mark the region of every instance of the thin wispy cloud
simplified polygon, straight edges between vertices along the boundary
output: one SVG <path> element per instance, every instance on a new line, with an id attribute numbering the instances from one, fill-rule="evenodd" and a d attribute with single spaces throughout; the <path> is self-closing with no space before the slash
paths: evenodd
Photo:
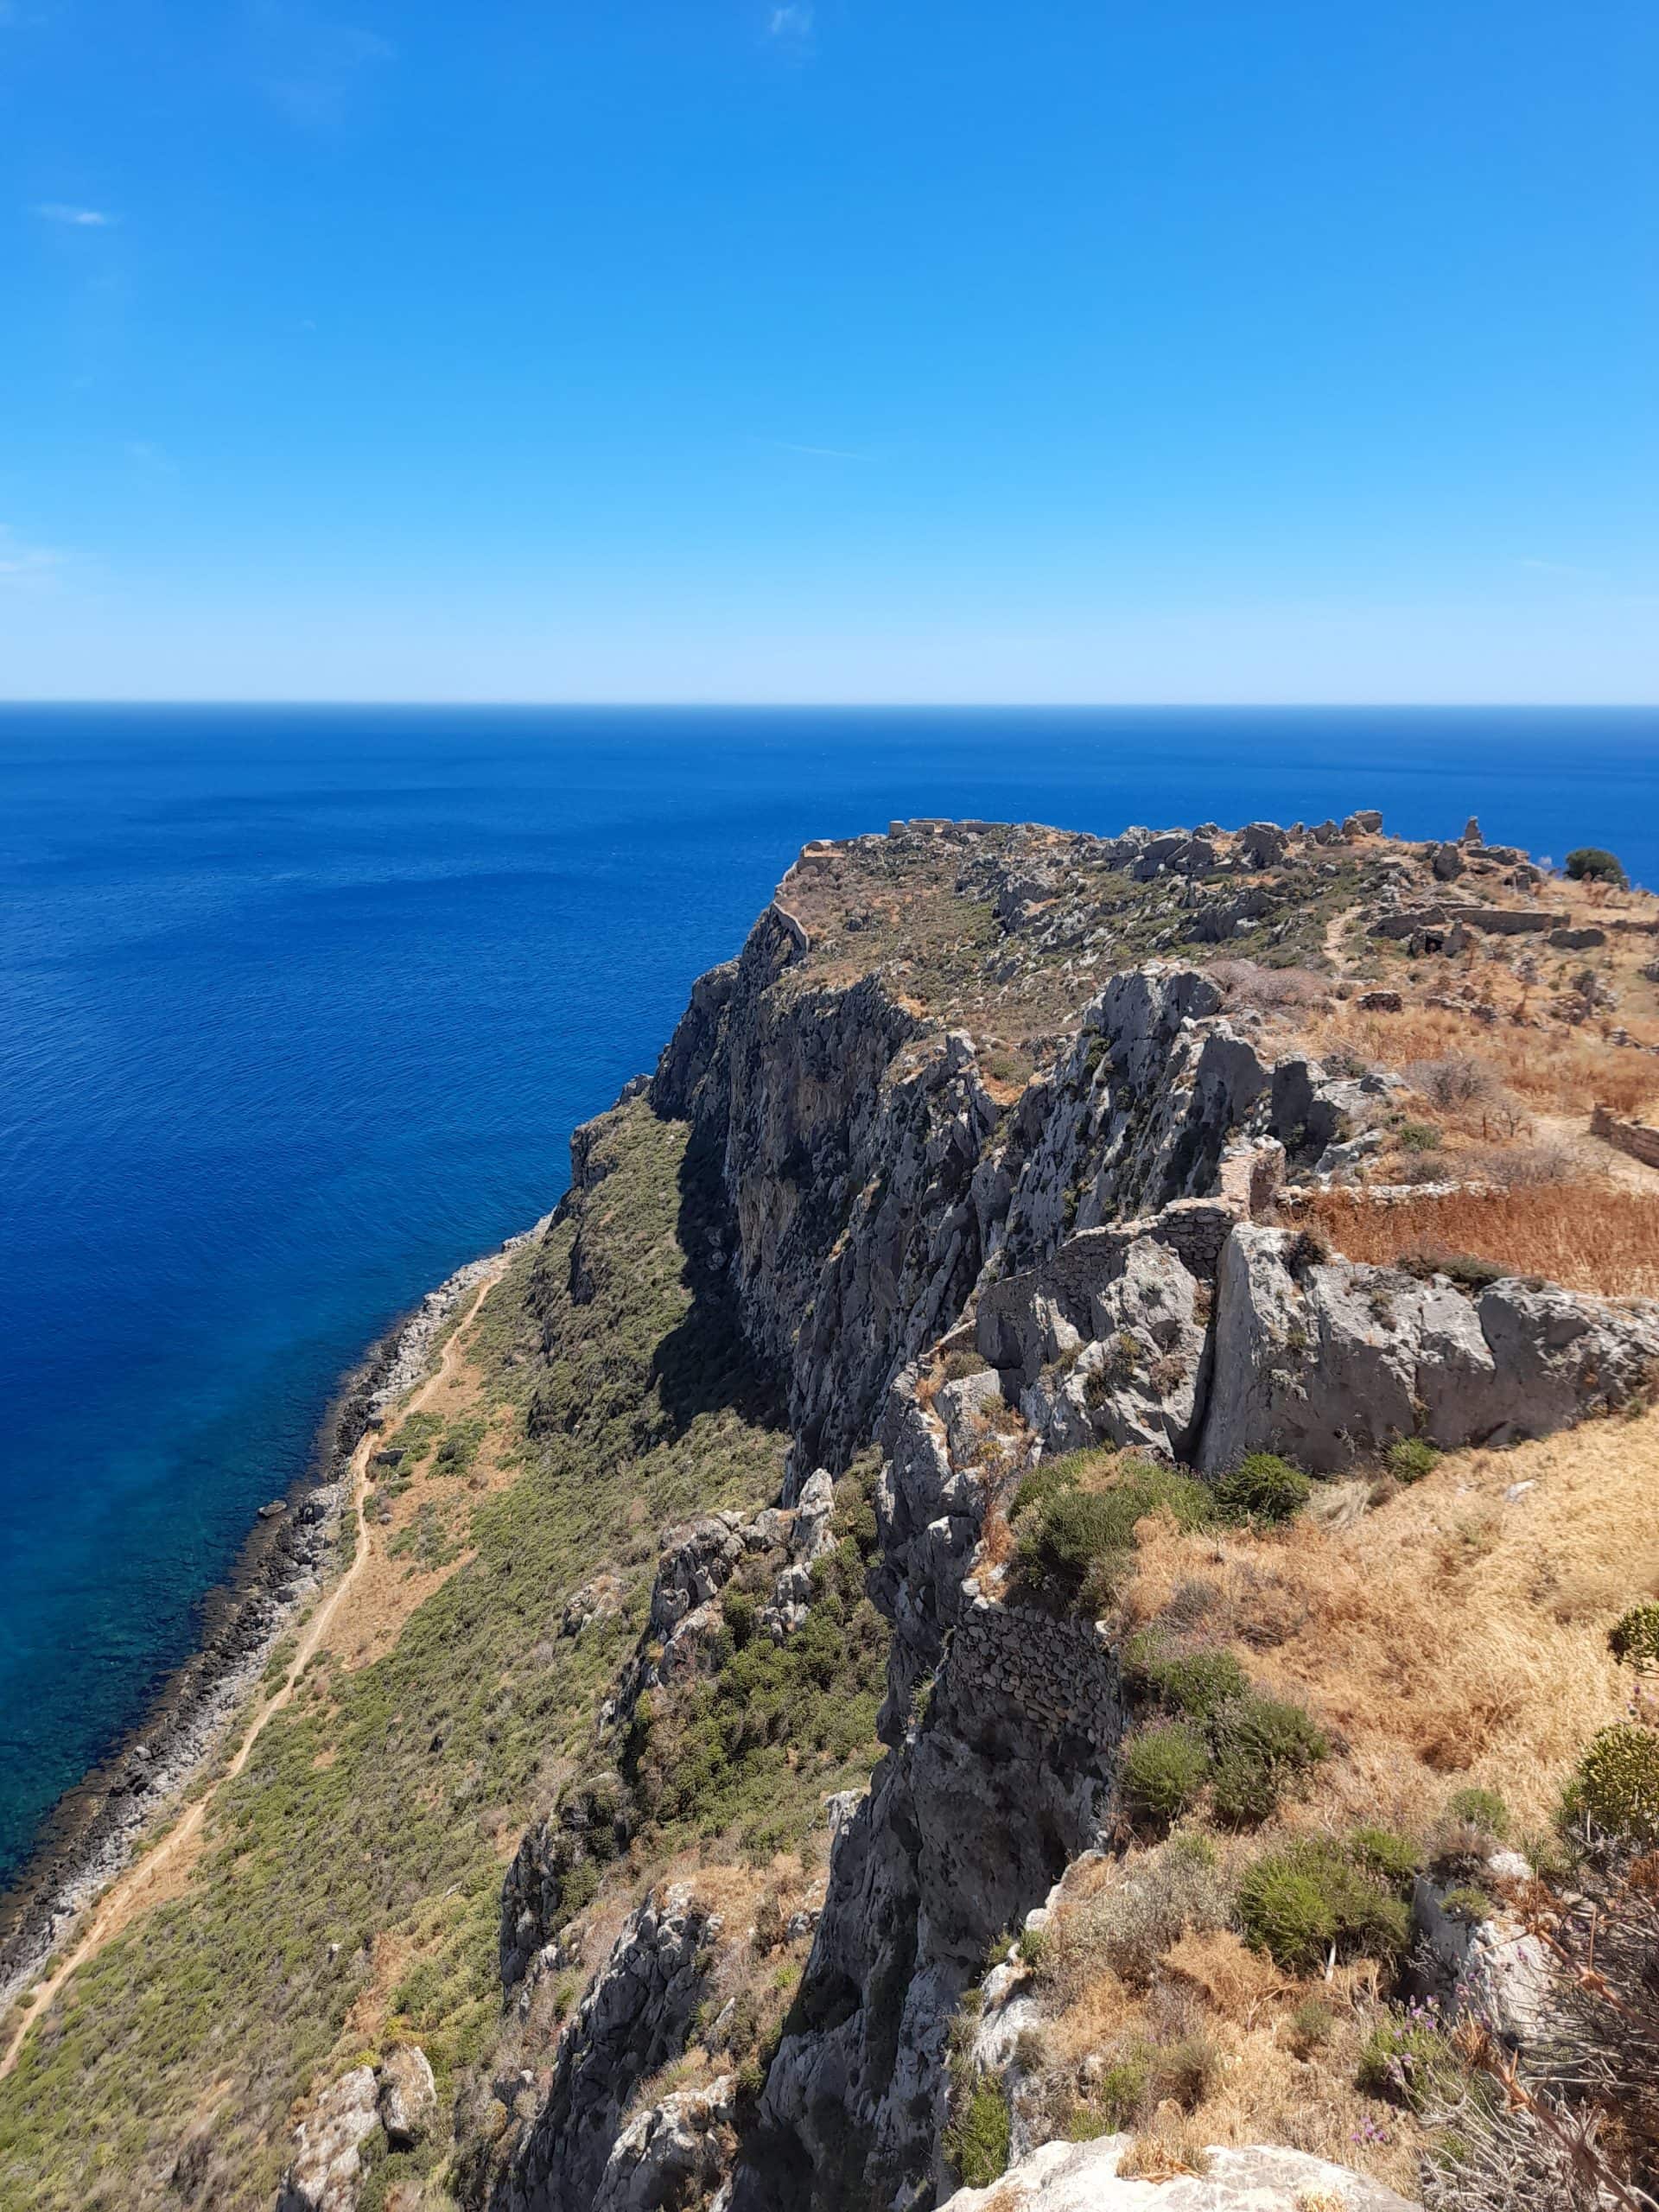
<path id="1" fill-rule="evenodd" d="M 41 578 L 61 566 L 67 556 L 56 550 L 26 543 L 10 526 L 0 523 L 0 584 L 12 585 Z"/>
<path id="2" fill-rule="evenodd" d="M 395 58 L 395 48 L 379 34 L 353 24 L 327 18 L 287 0 L 252 0 L 246 18 L 257 53 L 258 74 L 265 93 L 290 122 L 306 130 L 330 131 L 342 125 L 350 99 L 365 69 Z"/>
<path id="3" fill-rule="evenodd" d="M 812 457 L 853 461 L 863 460 L 866 456 L 855 451 L 783 440 L 773 440 L 768 442 L 778 449 Z"/>
<path id="4" fill-rule="evenodd" d="M 775 5 L 772 8 L 767 22 L 767 35 L 773 40 L 798 48 L 810 43 L 813 35 L 815 18 L 813 7 L 804 0 L 793 0 L 793 4 Z"/>
<path id="5" fill-rule="evenodd" d="M 60 202 L 48 202 L 36 205 L 35 213 L 42 219 L 54 223 L 80 228 L 105 228 L 112 226 L 118 219 L 107 211 Z"/>

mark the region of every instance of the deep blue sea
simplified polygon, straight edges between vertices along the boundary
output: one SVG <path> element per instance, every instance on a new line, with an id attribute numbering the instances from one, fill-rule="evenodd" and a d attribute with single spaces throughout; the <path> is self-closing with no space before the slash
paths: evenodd
<path id="1" fill-rule="evenodd" d="M 698 971 L 732 953 L 801 842 L 922 813 L 1046 820 L 1076 828 L 1323 816 L 1373 804 L 1402 835 L 1455 835 L 1475 809 L 1488 836 L 1559 857 L 1577 842 L 1610 844 L 1640 880 L 1659 884 L 1659 714 L 1647 712 L 654 711 L 0 709 L 0 1878 L 15 1869 L 43 1814 L 124 1729 L 193 1641 L 200 1599 L 231 1567 L 256 1508 L 303 1471 L 316 1421 L 343 1367 L 426 1287 L 550 1208 L 565 1186 L 569 1132 L 655 1058 Z"/>

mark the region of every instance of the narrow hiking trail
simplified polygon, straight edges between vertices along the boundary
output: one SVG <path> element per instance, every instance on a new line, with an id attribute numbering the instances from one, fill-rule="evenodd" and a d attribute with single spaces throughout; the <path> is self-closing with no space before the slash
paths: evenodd
<path id="1" fill-rule="evenodd" d="M 84 1933 L 43 1980 L 33 1985 L 33 1999 L 0 2056 L 0 2081 L 14 2069 L 28 2035 L 72 1976 L 148 1907 L 179 1892 L 187 1879 L 209 1809 L 219 1789 L 242 1773 L 262 1732 L 271 1719 L 290 1703 L 302 1677 L 335 1623 L 340 1619 L 372 1556 L 372 1525 L 363 1514 L 368 1458 L 384 1441 L 381 1433 L 370 1428 L 359 1440 L 349 1461 L 347 1510 L 355 1522 L 357 1542 L 352 1562 L 308 1621 L 283 1681 L 256 1712 L 226 1770 L 149 1853 L 117 1878 L 96 1904 Z M 505 1254 L 493 1261 L 461 1319 L 445 1342 L 435 1366 L 397 1408 L 399 1421 L 421 1409 L 453 1380 L 465 1357 L 463 1343 L 485 1300 L 505 1269 Z"/>

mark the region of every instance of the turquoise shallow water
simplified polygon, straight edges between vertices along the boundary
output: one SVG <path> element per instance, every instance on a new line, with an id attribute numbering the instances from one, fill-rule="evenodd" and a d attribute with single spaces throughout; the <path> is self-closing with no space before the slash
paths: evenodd
<path id="1" fill-rule="evenodd" d="M 1404 835 L 1454 834 L 1475 808 L 1488 836 L 1559 855 L 1580 842 L 1611 844 L 1640 879 L 1659 883 L 1659 714 L 1633 713 L 767 712 L 139 709 L 0 708 L 0 1879 L 15 1868 L 44 1813 L 124 1729 L 193 1642 L 200 1599 L 232 1563 L 256 1508 L 303 1470 L 315 1424 L 339 1372 L 393 1316 L 458 1263 L 544 1212 L 564 1187 L 569 1130 L 655 1058 L 697 971 L 731 953 L 801 842 L 921 813 L 1049 820 L 1076 828 L 1323 816 L 1375 804 Z"/>

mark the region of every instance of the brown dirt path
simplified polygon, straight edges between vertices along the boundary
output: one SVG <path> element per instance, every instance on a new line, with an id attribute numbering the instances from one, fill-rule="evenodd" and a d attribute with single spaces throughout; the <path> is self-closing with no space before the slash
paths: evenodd
<path id="1" fill-rule="evenodd" d="M 350 1566 L 319 1605 L 308 1624 L 282 1683 L 257 1709 L 225 1771 L 145 1856 L 117 1878 L 92 1908 L 82 1935 L 45 1977 L 33 1986 L 34 2000 L 0 2055 L 0 2081 L 13 2070 L 29 2029 L 41 2019 L 70 1977 L 144 1910 L 181 1891 L 199 1847 L 206 1815 L 220 1786 L 242 1773 L 261 1731 L 290 1701 L 307 1667 L 346 1608 L 372 1555 L 371 1524 L 363 1513 L 369 1456 L 382 1439 L 372 1429 L 359 1440 L 350 1462 L 348 1511 L 356 1517 L 357 1546 Z M 397 1408 L 401 1416 L 420 1409 L 453 1379 L 464 1357 L 463 1341 L 486 1297 L 505 1269 L 505 1254 L 492 1265 L 462 1318 L 444 1344 L 436 1366 Z"/>

